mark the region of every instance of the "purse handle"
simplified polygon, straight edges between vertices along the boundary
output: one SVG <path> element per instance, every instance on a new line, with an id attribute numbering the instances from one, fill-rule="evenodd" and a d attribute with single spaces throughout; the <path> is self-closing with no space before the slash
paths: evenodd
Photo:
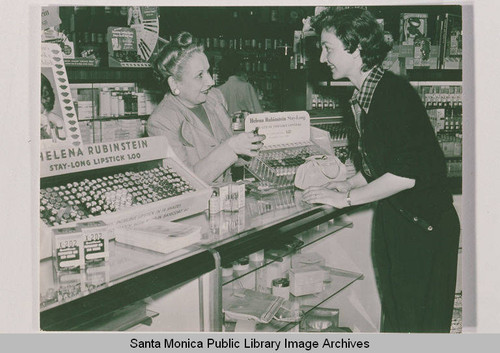
<path id="1" fill-rule="evenodd" d="M 333 156 L 321 155 L 314 155 L 316 156 L 311 156 L 307 158 L 306 157 L 306 161 L 310 162 L 318 167 L 318 168 L 323 175 L 329 179 L 335 179 L 338 175 L 340 172 L 340 167 L 337 160 L 336 161 L 337 157 Z M 324 166 L 319 162 L 321 161 L 325 161 L 329 159 L 333 159 L 336 163 L 337 169 L 338 167 L 337 174 L 332 176 L 330 176 L 326 171 L 325 173 Z"/>

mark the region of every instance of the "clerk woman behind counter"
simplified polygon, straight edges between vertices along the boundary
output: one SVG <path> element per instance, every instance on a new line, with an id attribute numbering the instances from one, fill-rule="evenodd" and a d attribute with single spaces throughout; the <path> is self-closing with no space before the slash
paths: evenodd
<path id="1" fill-rule="evenodd" d="M 208 183 L 220 181 L 231 181 L 230 166 L 237 162 L 239 156 L 255 156 L 263 145 L 264 136 L 251 133 L 244 133 L 233 135 L 231 129 L 231 119 L 227 112 L 226 103 L 220 91 L 213 87 L 214 82 L 209 72 L 209 62 L 203 51 L 203 46 L 196 43 L 190 33 L 183 32 L 166 45 L 160 53 L 154 64 L 155 71 L 167 93 L 149 118 L 147 125 L 147 131 L 150 136 L 163 135 L 167 137 L 170 145 L 178 157 L 203 180 Z"/>
<path id="2" fill-rule="evenodd" d="M 372 258 L 382 305 L 382 332 L 449 332 L 452 317 L 457 269 L 457 257 L 460 226 L 447 186 L 445 160 L 424 107 L 417 93 L 408 82 L 381 67 L 388 49 L 384 42 L 382 29 L 370 12 L 357 9 L 338 10 L 329 9 L 313 18 L 312 25 L 321 35 L 321 61 L 330 67 L 334 79 L 348 78 L 355 88 L 351 103 L 360 141 L 358 146 L 363 166 L 356 175 L 343 182 L 332 182 L 324 186 L 306 190 L 303 197 L 308 202 L 329 204 L 338 208 L 378 201 L 375 211 L 372 240 Z"/>

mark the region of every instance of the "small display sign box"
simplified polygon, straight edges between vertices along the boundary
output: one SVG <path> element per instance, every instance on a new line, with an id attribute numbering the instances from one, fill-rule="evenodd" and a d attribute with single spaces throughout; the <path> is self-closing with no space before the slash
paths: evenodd
<path id="1" fill-rule="evenodd" d="M 83 252 L 83 241 L 82 232 L 79 227 L 65 227 L 52 230 L 53 234 L 52 245 L 53 243 L 53 256 L 56 260 L 55 264 L 58 271 L 63 270 L 78 270 L 85 267 Z"/>
<path id="2" fill-rule="evenodd" d="M 109 240 L 110 236 L 108 227 L 103 221 L 99 220 L 98 221 L 80 222 L 76 224 L 81 228 L 83 242 L 84 258 L 85 262 L 96 262 L 109 259 Z"/>
<path id="3" fill-rule="evenodd" d="M 146 68 L 151 67 L 151 64 L 143 61 L 141 57 L 137 52 L 137 37 L 135 28 L 123 27 L 109 27 L 107 34 L 109 59 L 108 57 L 109 67 L 125 67 Z"/>
<path id="4" fill-rule="evenodd" d="M 306 111 L 292 111 L 290 112 L 267 113 L 251 114 L 245 119 L 245 132 L 252 132 L 265 135 L 264 145 L 257 156 L 253 158 L 245 168 L 260 180 L 276 187 L 289 187 L 293 186 L 295 175 L 299 166 L 304 163 L 308 157 L 315 155 L 323 155 L 329 153 L 314 143 L 311 139 L 310 116 Z"/>

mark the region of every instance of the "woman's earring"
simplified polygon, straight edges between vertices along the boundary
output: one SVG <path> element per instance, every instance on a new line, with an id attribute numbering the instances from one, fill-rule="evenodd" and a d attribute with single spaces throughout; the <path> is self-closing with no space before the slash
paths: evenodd
<path id="1" fill-rule="evenodd" d="M 179 95 L 180 94 L 180 90 L 176 88 L 176 89 L 173 90 L 173 94 L 175 95 Z"/>

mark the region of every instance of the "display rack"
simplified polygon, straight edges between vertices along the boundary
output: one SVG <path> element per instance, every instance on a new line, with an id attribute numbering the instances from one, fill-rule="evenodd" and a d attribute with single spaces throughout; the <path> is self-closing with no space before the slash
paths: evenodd
<path id="1" fill-rule="evenodd" d="M 101 178 L 125 171 L 141 171 L 160 166 L 171 168 L 184 180 L 191 184 L 195 191 L 186 193 L 176 196 L 154 200 L 140 206 L 140 210 L 131 206 L 107 213 L 103 211 L 95 215 L 91 214 L 93 220 L 102 220 L 112 228 L 129 227 L 154 218 L 162 218 L 169 220 L 181 218 L 207 209 L 210 196 L 212 192 L 208 186 L 183 165 L 171 149 L 165 137 L 160 136 L 121 142 L 86 145 L 78 149 L 65 146 L 41 151 L 41 187 L 55 189 L 56 186 L 71 183 L 71 189 L 75 188 L 77 181 Z M 41 220 L 40 254 L 42 259 L 52 256 L 52 228 L 73 226 L 77 223 L 71 219 L 60 226 L 49 226 Z M 64 192 L 62 198 L 70 193 Z M 61 200 L 58 204 L 64 208 Z"/>

